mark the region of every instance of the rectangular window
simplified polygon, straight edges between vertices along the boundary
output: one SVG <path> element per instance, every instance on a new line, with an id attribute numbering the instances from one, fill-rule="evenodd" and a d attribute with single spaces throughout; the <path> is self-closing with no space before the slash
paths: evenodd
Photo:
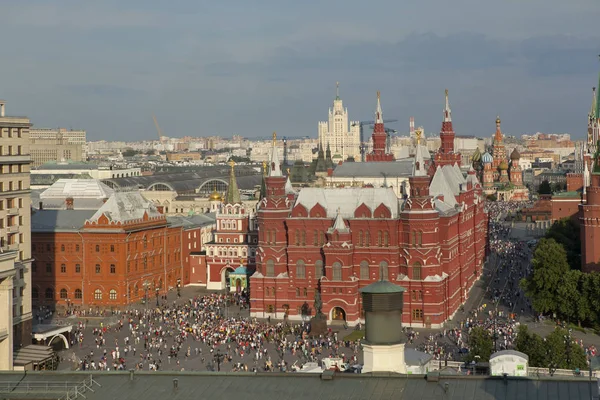
<path id="1" fill-rule="evenodd" d="M 75 271 L 76 273 L 80 273 L 81 272 L 81 268 L 80 264 L 76 264 L 75 267 Z"/>
<path id="2" fill-rule="evenodd" d="M 110 245 L 110 251 L 113 252 L 115 251 L 115 246 L 114 245 Z"/>
<path id="3" fill-rule="evenodd" d="M 98 274 L 102 273 L 101 272 L 101 266 L 98 264 L 96 264 L 95 267 L 95 272 Z"/>
<path id="4" fill-rule="evenodd" d="M 66 273 L 66 266 L 65 264 L 61 264 L 60 269 L 61 273 Z"/>
<path id="5" fill-rule="evenodd" d="M 32 265 L 32 272 L 35 273 L 37 272 L 37 266 L 35 262 L 33 262 Z"/>
<path id="6" fill-rule="evenodd" d="M 52 267 L 50 263 L 47 263 L 46 266 L 46 273 L 52 273 Z"/>
<path id="7" fill-rule="evenodd" d="M 116 268 L 115 264 L 111 264 L 110 267 L 110 272 L 111 274 L 115 274 L 116 272 Z"/>
<path id="8" fill-rule="evenodd" d="M 79 244 L 76 244 L 75 248 L 76 252 L 79 252 L 80 251 L 80 247 Z"/>
<path id="9" fill-rule="evenodd" d="M 423 319 L 423 310 L 421 309 L 413 309 L 412 314 L 413 320 L 416 321 L 422 321 Z"/>

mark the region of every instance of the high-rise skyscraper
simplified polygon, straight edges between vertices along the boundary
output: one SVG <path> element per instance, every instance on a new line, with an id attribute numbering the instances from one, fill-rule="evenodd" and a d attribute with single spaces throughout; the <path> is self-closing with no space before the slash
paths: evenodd
<path id="1" fill-rule="evenodd" d="M 30 179 L 29 130 L 31 125 L 28 117 L 10 117 L 5 115 L 6 103 L 0 99 L 0 166 L 1 170 L 0 183 L 0 369 L 12 369 L 12 351 L 14 347 L 31 344 L 32 317 L 31 296 L 31 240 L 30 217 L 31 202 L 30 193 Z"/>
<path id="2" fill-rule="evenodd" d="M 348 112 L 347 108 L 343 108 L 343 103 L 339 95 L 339 83 L 336 83 L 336 96 L 333 104 L 333 108 L 329 108 L 329 116 L 328 121 L 320 121 L 318 125 L 318 132 L 319 142 L 324 150 L 329 145 L 332 153 L 332 157 L 336 160 L 340 157 L 343 162 L 349 157 L 353 157 L 355 161 L 360 161 L 360 127 L 357 121 L 349 121 Z"/>

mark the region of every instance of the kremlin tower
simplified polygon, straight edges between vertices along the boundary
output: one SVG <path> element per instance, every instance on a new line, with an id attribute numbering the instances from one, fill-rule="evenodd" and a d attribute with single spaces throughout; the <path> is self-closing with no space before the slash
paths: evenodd
<path id="1" fill-rule="evenodd" d="M 461 158 L 460 153 L 455 153 L 454 148 L 454 143 L 455 133 L 453 129 L 451 114 L 451 110 L 449 104 L 448 90 L 446 88 L 445 93 L 445 107 L 443 112 L 444 116 L 440 133 L 441 145 L 440 150 L 435 154 L 434 162 L 436 166 L 452 165 L 457 164 L 460 166 L 461 162 Z"/>
<path id="2" fill-rule="evenodd" d="M 378 90 L 377 95 L 377 106 L 375 114 L 375 122 L 372 137 L 373 149 L 372 153 L 366 155 L 366 162 L 379 161 L 394 161 L 394 157 L 393 154 L 386 153 L 387 143 L 387 133 L 386 133 L 383 121 L 383 116 L 380 101 L 380 93 Z"/>

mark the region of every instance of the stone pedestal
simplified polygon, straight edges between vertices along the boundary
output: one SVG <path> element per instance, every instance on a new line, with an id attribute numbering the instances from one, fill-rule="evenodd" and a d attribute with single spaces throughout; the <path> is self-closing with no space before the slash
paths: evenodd
<path id="1" fill-rule="evenodd" d="M 310 319 L 310 336 L 315 337 L 326 334 L 327 330 L 327 316 L 321 313 Z"/>
<path id="2" fill-rule="evenodd" d="M 372 345 L 364 343 L 363 347 L 364 365 L 361 373 L 380 372 L 392 372 L 402 374 L 407 374 L 404 351 L 405 346 L 403 343 L 392 345 Z"/>

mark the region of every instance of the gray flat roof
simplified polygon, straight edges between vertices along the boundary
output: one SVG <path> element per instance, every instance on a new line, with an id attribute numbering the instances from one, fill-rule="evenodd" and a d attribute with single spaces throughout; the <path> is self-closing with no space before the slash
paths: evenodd
<path id="1" fill-rule="evenodd" d="M 86 400 L 127 399 L 162 399 L 185 400 L 189 399 L 250 400 L 294 400 L 298 399 L 323 400 L 339 399 L 350 400 L 368 399 L 373 400 L 435 400 L 439 399 L 458 400 L 480 400 L 503 399 L 509 400 L 550 399 L 567 399 L 572 400 L 589 399 L 591 384 L 593 393 L 597 395 L 596 381 L 573 377 L 532 379 L 524 378 L 507 378 L 483 376 L 441 376 L 438 382 L 428 382 L 425 377 L 416 375 L 396 376 L 336 373 L 331 380 L 322 380 L 319 374 L 239 373 L 207 373 L 185 372 L 176 373 L 154 372 L 135 372 L 133 380 L 129 379 L 129 372 L 95 372 L 92 377 L 100 386 L 93 386 L 94 392 L 86 391 Z M 60 383 L 76 384 L 90 378 L 90 373 L 36 372 L 18 373 L 0 373 L 0 396 L 6 395 L 1 391 L 10 381 L 13 385 L 9 398 L 55 398 L 61 395 Z M 37 382 L 54 382 L 47 391 L 24 394 L 28 384 L 31 388 Z M 178 389 L 173 388 L 173 379 L 178 379 Z"/>
<path id="2" fill-rule="evenodd" d="M 414 158 L 408 158 L 390 162 L 346 162 L 341 165 L 337 166 L 333 172 L 333 177 L 357 177 L 381 177 L 384 175 L 389 178 L 394 177 L 406 177 L 411 176 L 414 162 Z"/>

